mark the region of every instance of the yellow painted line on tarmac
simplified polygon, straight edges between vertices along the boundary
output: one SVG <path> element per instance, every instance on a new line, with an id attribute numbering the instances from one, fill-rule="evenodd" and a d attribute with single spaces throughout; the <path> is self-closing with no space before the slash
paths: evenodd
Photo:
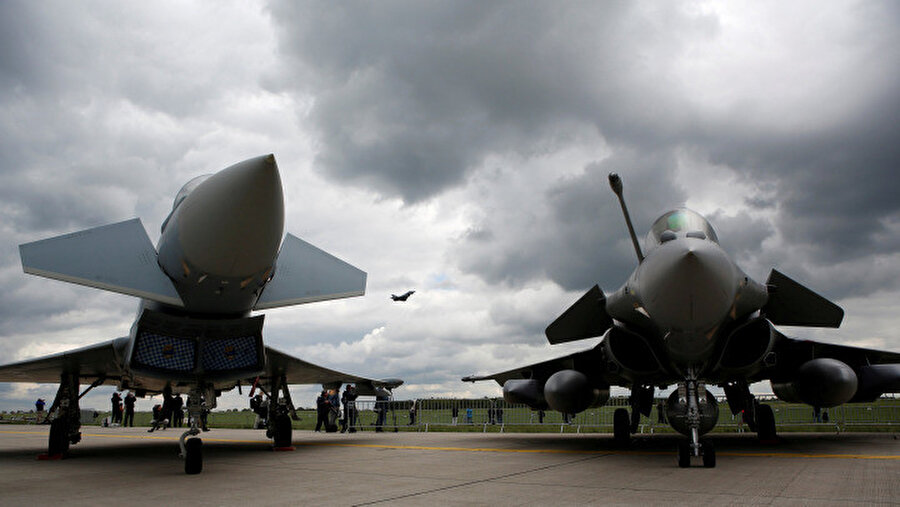
<path id="1" fill-rule="evenodd" d="M 631 451 L 609 450 L 547 449 L 524 449 L 459 447 L 348 443 L 334 442 L 295 442 L 294 446 L 322 446 L 421 451 L 514 453 L 546 454 L 615 455 L 649 455 L 654 456 L 675 454 L 667 451 Z M 824 454 L 777 452 L 740 452 L 726 451 L 717 452 L 717 456 L 742 457 L 789 458 L 824 459 L 888 460 L 900 460 L 900 455 L 838 454 Z M 160 440 L 177 441 L 181 435 L 163 436 L 82 433 L 81 435 L 91 437 L 146 440 Z M 270 444 L 270 440 L 250 440 L 219 438 L 210 438 L 203 436 L 204 441 L 215 442 L 257 444 Z M 0 430 L 0 434 L 46 435 L 46 432 Z"/>

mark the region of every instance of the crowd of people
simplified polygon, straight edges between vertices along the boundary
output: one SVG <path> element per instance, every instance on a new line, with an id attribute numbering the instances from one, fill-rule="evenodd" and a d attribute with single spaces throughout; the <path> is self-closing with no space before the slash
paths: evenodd
<path id="1" fill-rule="evenodd" d="M 356 406 L 356 401 L 359 395 L 354 385 L 347 385 L 339 396 L 339 389 L 323 389 L 316 400 L 317 416 L 316 432 L 323 430 L 327 432 L 356 433 L 359 422 L 359 412 Z M 164 430 L 169 427 L 181 427 L 185 425 L 185 408 L 190 402 L 190 397 L 186 402 L 180 393 L 174 394 L 170 386 L 166 386 L 162 394 L 162 402 L 152 406 L 152 417 L 148 431 Z M 135 406 L 137 398 L 133 392 L 127 390 L 124 395 L 116 390 L 110 397 L 111 409 L 109 418 L 103 422 L 104 426 L 134 427 Z M 261 394 L 257 394 L 250 399 L 250 408 L 257 415 L 254 427 L 258 429 L 267 427 L 269 413 L 269 400 Z M 381 432 L 386 422 L 389 406 L 389 397 L 382 395 L 376 397 L 374 409 L 376 419 L 374 424 L 376 432 Z M 203 431 L 209 431 L 207 424 L 207 413 L 202 397 L 200 401 L 203 408 L 199 422 Z M 35 403 L 35 410 L 38 415 L 44 414 L 45 400 L 40 398 Z M 417 408 L 414 401 L 409 408 L 410 425 L 415 423 Z M 502 411 L 498 411 L 497 416 L 502 422 Z"/>
<path id="2" fill-rule="evenodd" d="M 341 433 L 349 432 L 354 434 L 358 421 L 358 411 L 356 407 L 356 400 L 358 396 L 355 386 L 348 384 L 339 399 L 337 389 L 323 389 L 316 401 L 317 416 L 316 433 L 324 428 L 325 432 L 337 432 L 339 424 Z M 379 419 L 383 426 L 383 419 L 379 414 Z M 381 426 L 376 423 L 376 432 Z M 376 402 L 376 411 L 378 410 Z"/>

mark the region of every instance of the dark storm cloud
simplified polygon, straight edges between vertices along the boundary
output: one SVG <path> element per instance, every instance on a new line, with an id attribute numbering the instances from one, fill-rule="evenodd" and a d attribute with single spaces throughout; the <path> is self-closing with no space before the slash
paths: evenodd
<path id="1" fill-rule="evenodd" d="M 582 290 L 598 282 L 607 291 L 615 290 L 630 274 L 637 262 L 619 204 L 608 183 L 608 174 L 615 171 L 623 177 L 627 203 L 641 243 L 650 223 L 663 211 L 683 205 L 685 196 L 674 180 L 674 157 L 657 152 L 644 154 L 622 149 L 603 161 L 589 165 L 583 173 L 565 180 L 544 191 L 541 198 L 548 206 L 547 213 L 531 216 L 514 213 L 510 216 L 501 213 L 490 215 L 478 233 L 464 236 L 455 252 L 463 269 L 478 274 L 490 283 L 505 283 L 517 285 L 539 278 L 549 278 L 567 290 Z"/>
<path id="2" fill-rule="evenodd" d="M 316 96 L 309 118 L 320 133 L 321 150 L 317 162 L 322 171 L 335 178 L 403 197 L 407 201 L 419 201 L 460 183 L 490 153 L 527 155 L 557 149 L 556 137 L 562 123 L 574 121 L 596 122 L 604 135 L 613 140 L 646 137 L 645 126 L 660 123 L 667 124 L 650 135 L 664 138 L 672 135 L 669 117 L 680 114 L 666 96 L 655 93 L 638 79 L 661 77 L 644 53 L 677 51 L 681 44 L 677 29 L 697 26 L 702 33 L 715 29 L 710 20 L 665 7 L 646 13 L 628 3 L 537 4 L 526 7 L 517 2 L 367 3 L 328 5 L 276 1 L 271 13 L 280 30 L 280 47 L 288 66 L 281 81 Z M 633 30 L 649 37 L 634 36 L 624 48 L 617 41 Z M 666 31 L 656 24 L 665 20 Z"/>
<path id="3" fill-rule="evenodd" d="M 781 32 L 775 40 L 799 45 L 777 49 L 796 58 L 794 68 L 776 67 L 764 58 L 741 67 L 740 57 L 755 58 L 752 52 L 734 54 L 735 62 L 721 60 L 709 71 L 737 95 L 721 108 L 704 95 L 719 90 L 689 86 L 696 78 L 679 65 L 698 53 L 722 43 L 725 27 L 716 16 L 687 4 L 589 3 L 524 6 L 518 2 L 340 4 L 274 2 L 271 12 L 277 26 L 285 71 L 272 85 L 295 88 L 316 96 L 308 118 L 319 133 L 318 168 L 330 177 L 415 202 L 465 184 L 489 155 L 528 156 L 561 148 L 560 126 L 572 122 L 594 126 L 616 157 L 636 157 L 656 162 L 634 166 L 641 193 L 672 198 L 646 208 L 653 215 L 690 194 L 690 182 L 671 182 L 673 152 L 686 148 L 701 161 L 731 169 L 750 185 L 775 189 L 764 196 L 746 195 L 749 205 L 779 203 L 772 227 L 746 217 L 727 242 L 752 253 L 775 230 L 794 247 L 803 246 L 817 263 L 834 264 L 897 248 L 885 222 L 896 222 L 900 209 L 900 179 L 894 177 L 900 157 L 900 111 L 898 9 L 890 4 L 871 3 L 853 10 L 853 29 L 844 28 L 842 19 L 822 17 L 800 31 Z M 498 224 L 476 224 L 461 241 L 472 252 L 460 264 L 490 281 L 521 282 L 544 274 L 567 288 L 583 286 L 590 279 L 615 277 L 626 265 L 619 224 L 599 222 L 620 220 L 607 200 L 583 194 L 584 184 L 604 187 L 604 175 L 585 176 L 586 180 L 545 193 L 550 216 L 536 218 L 544 229 L 518 239 L 499 239 Z M 848 54 L 811 54 L 803 50 L 818 33 L 839 33 Z M 818 103 L 777 99 L 783 88 L 800 89 L 805 81 Z M 583 209 L 592 199 L 604 202 L 602 209 Z M 838 74 L 840 83 L 820 83 Z M 598 269 L 596 258 L 609 261 Z M 548 253 L 531 253 L 542 246 Z"/>

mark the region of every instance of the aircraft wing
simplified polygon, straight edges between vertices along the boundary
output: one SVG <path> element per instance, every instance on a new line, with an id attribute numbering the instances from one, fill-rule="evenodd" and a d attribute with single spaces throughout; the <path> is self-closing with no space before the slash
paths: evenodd
<path id="1" fill-rule="evenodd" d="M 381 388 L 390 390 L 401 385 L 404 381 L 397 379 L 372 379 L 344 373 L 313 364 L 270 347 L 266 347 L 267 362 L 265 375 L 269 377 L 284 375 L 288 384 L 317 384 L 328 385 L 347 384 L 351 383 L 356 385 L 358 393 L 362 395 L 376 395 L 376 389 Z"/>
<path id="2" fill-rule="evenodd" d="M 129 339 L 125 337 L 73 350 L 51 355 L 0 366 L 0 382 L 60 383 L 61 374 L 77 372 L 82 379 L 105 379 L 100 385 L 117 385 L 123 373 L 122 369 L 124 350 Z"/>
<path id="3" fill-rule="evenodd" d="M 130 295 L 177 306 L 184 306 L 171 281 L 157 264 L 157 254 L 140 220 L 136 218 L 126 221 L 20 245 L 20 252 L 23 268 L 26 273 Z"/>
<path id="4" fill-rule="evenodd" d="M 364 295 L 367 273 L 292 235 L 287 233 L 277 259 L 274 278 L 266 285 L 253 310 L 259 310 L 306 303 Z"/>
<path id="5" fill-rule="evenodd" d="M 796 373 L 805 362 L 814 359 L 827 358 L 839 360 L 851 367 L 856 374 L 858 382 L 857 392 L 852 401 L 871 401 L 886 393 L 900 393 L 900 353 L 833 344 L 790 338 L 778 332 L 772 350 L 775 354 L 775 364 L 764 369 L 752 381 L 769 380 L 773 382 L 789 382 L 795 379 Z"/>
<path id="6" fill-rule="evenodd" d="M 538 379 L 545 380 L 558 371 L 566 369 L 575 369 L 586 373 L 591 372 L 601 375 L 605 380 L 617 385 L 625 385 L 625 380 L 614 377 L 610 378 L 610 373 L 603 371 L 605 362 L 601 361 L 602 354 L 599 344 L 595 347 L 541 362 L 515 368 L 507 371 L 481 376 L 467 376 L 460 380 L 467 382 L 473 382 L 487 380 L 494 380 L 501 386 L 509 379 Z"/>
<path id="7" fill-rule="evenodd" d="M 545 333 L 550 343 L 555 344 L 585 339 L 602 335 L 612 324 L 612 320 L 607 313 L 605 307 L 606 298 L 599 286 L 595 285 L 547 327 Z"/>

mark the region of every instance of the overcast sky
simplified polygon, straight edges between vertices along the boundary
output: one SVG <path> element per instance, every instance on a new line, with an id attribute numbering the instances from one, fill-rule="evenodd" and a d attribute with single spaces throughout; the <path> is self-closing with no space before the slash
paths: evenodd
<path id="1" fill-rule="evenodd" d="M 847 314 L 840 330 L 786 329 L 787 333 L 830 342 L 900 350 L 900 4 L 894 2 L 418 2 L 56 2 L 0 1 L 0 284 L 0 364 L 126 336 L 137 307 L 132 298 L 22 274 L 18 244 L 140 216 L 153 242 L 180 186 L 191 178 L 260 154 L 275 153 L 284 182 L 287 230 L 369 272 L 366 297 L 273 310 L 266 314 L 265 342 L 314 363 L 367 376 L 404 378 L 398 397 L 499 395 L 496 383 L 462 384 L 462 375 L 499 371 L 587 346 L 549 347 L 543 328 L 596 282 L 609 292 L 622 284 L 636 263 L 616 201 L 605 179 L 610 170 L 620 173 L 639 235 L 664 211 L 684 204 L 711 218 L 723 245 L 751 277 L 763 282 L 773 266 L 842 305 Z M 29 408 L 37 396 L 52 399 L 56 385 L 0 384 L 0 409 Z M 82 405 L 107 409 L 111 387 L 88 396 Z M 314 388 L 296 388 L 294 401 L 309 406 Z M 417 290 L 406 304 L 391 303 L 389 294 Z M 246 401 L 231 393 L 221 401 L 225 407 L 245 407 Z"/>

